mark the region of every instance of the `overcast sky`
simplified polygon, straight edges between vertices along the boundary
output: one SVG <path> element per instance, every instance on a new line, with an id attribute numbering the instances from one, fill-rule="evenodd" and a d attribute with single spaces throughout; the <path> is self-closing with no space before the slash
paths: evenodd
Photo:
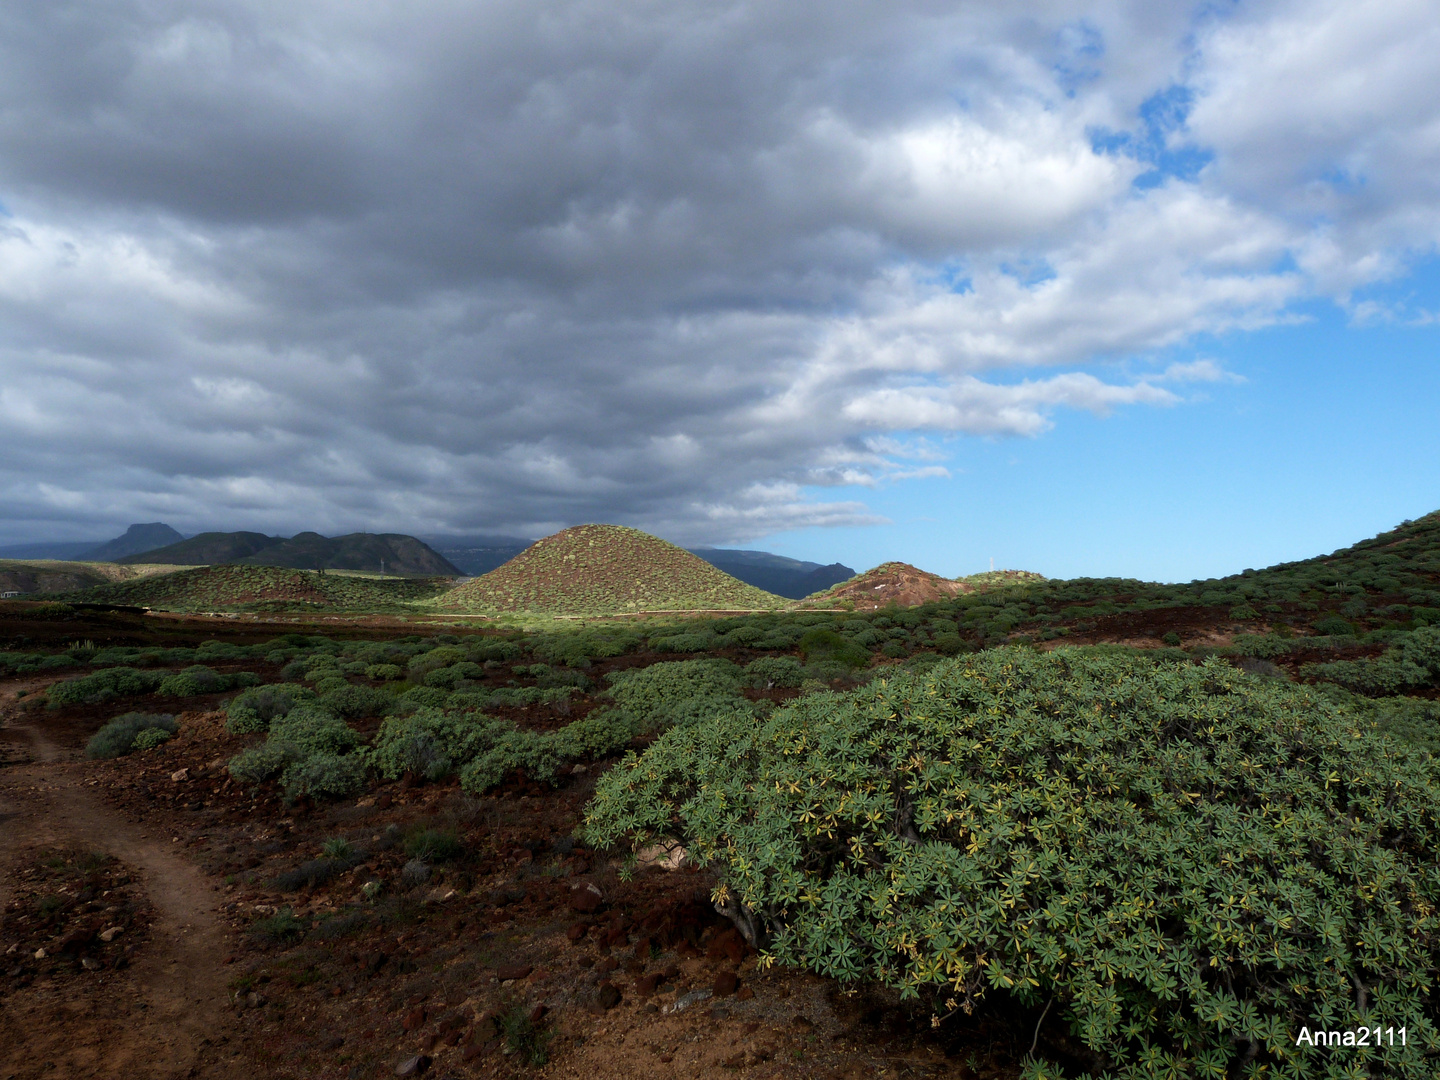
<path id="1" fill-rule="evenodd" d="M 1097 537 L 1134 519 L 1178 430 L 1237 438 L 1237 415 L 1305 400 L 1319 371 L 1338 382 L 1316 408 L 1352 400 L 1371 346 L 1404 329 L 1405 367 L 1385 374 L 1433 429 L 1440 183 L 1440 11 L 1435 1 L 1216 3 L 829 3 L 273 0 L 7 0 L 0 24 L 0 542 L 109 536 L 129 522 L 163 520 L 180 529 L 542 533 L 587 520 L 635 524 L 680 542 L 768 546 L 824 561 L 908 553 L 950 573 L 982 568 L 977 455 L 1039 454 L 1010 484 L 1037 528 Z M 1440 506 L 1436 467 L 1423 447 L 1391 499 L 1335 509 L 1334 534 Z M 1054 495 L 1055 453 L 1105 485 L 1135 492 L 1124 515 Z M 1010 546 L 1048 572 L 1113 572 L 1101 556 Z M 1283 352 L 1308 325 L 1353 351 L 1308 368 Z M 1200 553 L 1135 566 L 1156 576 L 1192 577 L 1217 560 Z M 1237 510 L 1241 534 L 1266 515 L 1253 487 Z M 1326 539 L 1300 514 L 1291 531 L 1299 547 Z M 953 552 L 963 521 L 974 550 Z M 1034 501 L 1070 510 L 1036 518 Z M 1176 520 L 1160 499 L 1149 521 Z"/>

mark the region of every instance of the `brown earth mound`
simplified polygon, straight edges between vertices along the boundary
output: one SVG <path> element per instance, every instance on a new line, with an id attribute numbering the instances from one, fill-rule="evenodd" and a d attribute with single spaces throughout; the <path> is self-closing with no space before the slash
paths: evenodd
<path id="1" fill-rule="evenodd" d="M 836 602 L 853 602 L 857 610 L 872 610 L 892 605 L 912 606 L 974 592 L 974 586 L 941 577 L 901 562 L 887 562 L 836 586 L 808 598 L 804 603 L 830 604 Z"/>

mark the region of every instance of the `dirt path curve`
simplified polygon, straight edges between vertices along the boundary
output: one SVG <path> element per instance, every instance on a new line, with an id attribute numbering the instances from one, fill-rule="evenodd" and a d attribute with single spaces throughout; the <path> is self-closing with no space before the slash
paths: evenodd
<path id="1" fill-rule="evenodd" d="M 32 762 L 0 769 L 0 903 L 10 890 L 11 866 L 23 851 L 39 846 L 67 846 L 108 853 L 139 872 L 156 915 L 151 938 L 121 985 L 81 991 L 81 1001 L 36 1000 L 28 1003 L 14 993 L 0 1001 L 0 1079 L 49 1076 L 147 1077 L 230 1076 L 237 1064 L 219 1045 L 231 1023 L 223 961 L 228 946 L 226 930 L 217 917 L 215 895 L 201 872 L 173 850 L 169 836 L 154 836 L 120 816 L 83 782 L 75 754 L 53 744 L 39 723 L 13 716 L 0 719 L 0 735 L 8 742 L 28 740 Z"/>

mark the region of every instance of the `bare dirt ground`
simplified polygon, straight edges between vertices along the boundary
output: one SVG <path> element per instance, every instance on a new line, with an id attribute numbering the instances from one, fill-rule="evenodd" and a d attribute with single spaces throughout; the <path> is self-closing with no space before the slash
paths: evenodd
<path id="1" fill-rule="evenodd" d="M 286 806 L 273 788 L 245 789 L 230 781 L 224 762 L 255 737 L 229 735 L 218 712 L 182 712 L 178 736 L 156 749 L 105 762 L 84 760 L 83 745 L 109 715 L 95 708 L 49 710 L 16 696 L 44 683 L 0 683 L 0 1080 L 60 1077 L 240 1077 L 527 1076 L 625 1080 L 641 1077 L 709 1078 L 1014 1077 L 1036 1018 L 980 1014 L 938 1031 L 881 993 L 853 993 L 804 972 L 758 970 L 755 955 L 708 902 L 713 879 L 692 867 L 621 881 L 611 860 L 572 839 L 604 761 L 575 772 L 556 790 L 513 777 L 497 794 L 477 799 L 450 785 L 381 784 L 345 804 Z M 412 874 L 409 848 L 427 827 L 458 837 L 464 850 Z M 339 862 L 320 856 L 324 840 L 348 840 L 353 854 Z M 102 936 L 121 918 L 130 920 L 109 942 Z"/>

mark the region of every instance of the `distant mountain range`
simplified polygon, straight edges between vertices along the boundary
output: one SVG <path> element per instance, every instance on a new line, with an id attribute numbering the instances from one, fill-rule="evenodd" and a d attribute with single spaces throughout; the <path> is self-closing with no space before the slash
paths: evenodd
<path id="1" fill-rule="evenodd" d="M 734 577 L 764 590 L 789 599 L 800 599 L 854 577 L 857 571 L 837 562 L 827 565 L 793 559 L 762 551 L 701 548 L 689 551 Z"/>
<path id="2" fill-rule="evenodd" d="M 161 547 L 184 539 L 183 535 L 168 525 L 157 523 L 131 524 L 124 535 L 102 543 L 89 542 L 59 542 L 27 544 L 0 548 L 0 558 L 15 559 L 49 559 L 69 561 L 111 561 Z"/>
<path id="3" fill-rule="evenodd" d="M 189 565 L 247 564 L 309 569 L 381 570 L 403 576 L 481 576 L 501 566 L 531 546 L 534 540 L 502 535 L 434 536 L 419 538 L 397 534 L 356 533 L 330 539 L 310 531 L 288 538 L 253 532 L 207 532 L 188 538 L 164 523 L 132 524 L 123 535 L 101 544 L 78 542 L 21 545 L 0 549 L 0 558 L 103 561 Z M 696 548 L 691 553 L 745 583 L 789 599 L 800 599 L 855 576 L 856 571 L 839 563 L 824 565 L 754 550 Z"/>
<path id="4" fill-rule="evenodd" d="M 231 533 L 209 532 L 162 547 L 119 558 L 119 563 L 167 563 L 183 565 L 257 565 L 303 569 L 337 569 L 377 571 L 404 576 L 461 576 L 462 571 L 417 538 L 408 535 L 359 533 L 331 538 L 305 531 L 289 539 L 244 531 Z"/>

